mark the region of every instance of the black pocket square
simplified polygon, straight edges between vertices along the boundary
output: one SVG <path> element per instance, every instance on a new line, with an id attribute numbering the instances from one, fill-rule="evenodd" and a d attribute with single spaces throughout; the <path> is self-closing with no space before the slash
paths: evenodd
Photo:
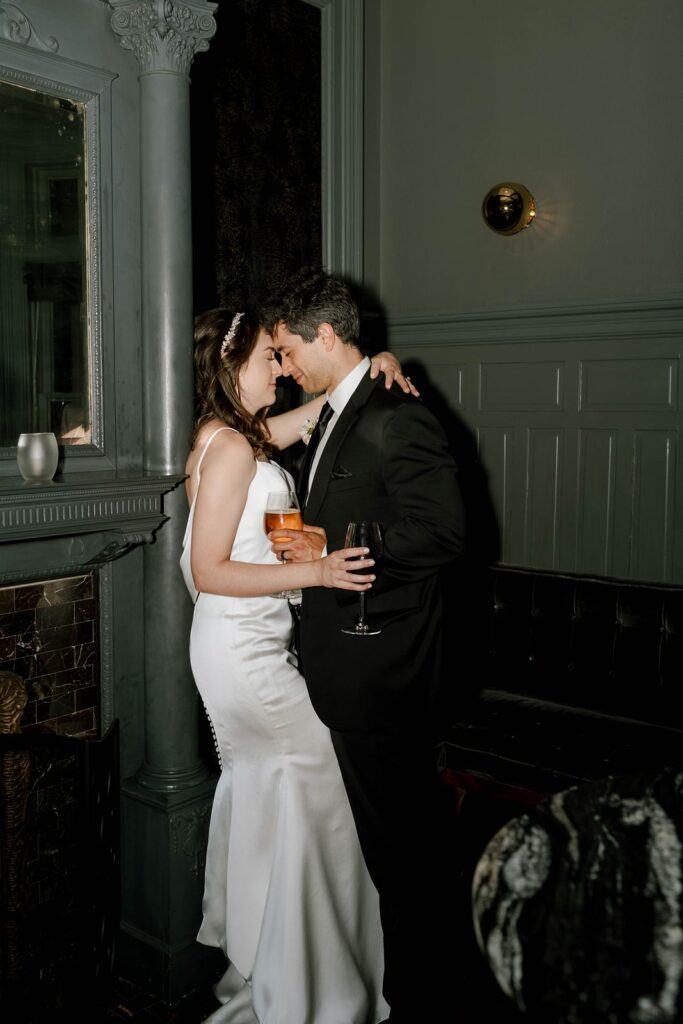
<path id="1" fill-rule="evenodd" d="M 331 479 L 335 480 L 348 479 L 354 475 L 344 467 L 340 465 L 334 467 L 331 475 Z"/>

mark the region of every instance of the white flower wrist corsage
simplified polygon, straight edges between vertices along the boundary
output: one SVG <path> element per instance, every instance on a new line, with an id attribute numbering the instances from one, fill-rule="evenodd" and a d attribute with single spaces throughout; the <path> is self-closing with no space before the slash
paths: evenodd
<path id="1" fill-rule="evenodd" d="M 305 445 L 309 444 L 313 432 L 317 423 L 317 417 L 315 418 L 307 418 L 298 431 L 300 437 Z"/>

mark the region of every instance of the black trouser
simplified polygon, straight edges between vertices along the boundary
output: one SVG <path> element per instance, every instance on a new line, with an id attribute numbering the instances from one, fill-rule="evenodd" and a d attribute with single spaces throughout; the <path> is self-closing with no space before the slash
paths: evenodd
<path id="1" fill-rule="evenodd" d="M 332 738 L 349 797 L 366 863 L 379 894 L 385 953 L 384 995 L 392 1009 L 391 1021 L 427 1022 L 444 1018 L 454 1004 L 452 981 L 455 960 L 453 916 L 455 909 L 456 868 L 452 855 L 452 836 L 441 787 L 436 776 L 436 745 L 428 735 L 416 736 L 414 728 L 396 728 L 382 733 L 354 733 L 331 731 Z"/>

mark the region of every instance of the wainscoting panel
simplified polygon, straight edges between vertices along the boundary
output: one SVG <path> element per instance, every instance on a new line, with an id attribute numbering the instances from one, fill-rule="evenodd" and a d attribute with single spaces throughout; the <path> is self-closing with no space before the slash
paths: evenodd
<path id="1" fill-rule="evenodd" d="M 639 431 L 634 432 L 633 443 L 633 524 L 630 555 L 632 571 L 630 575 L 652 577 L 653 570 L 660 579 L 671 579 L 672 540 L 671 536 L 674 510 L 674 479 L 676 459 L 676 436 L 672 433 L 661 431 Z"/>
<path id="2" fill-rule="evenodd" d="M 448 359 L 442 362 L 435 362 L 430 368 L 430 374 L 439 381 L 439 390 L 444 395 L 448 395 L 448 404 L 453 409 L 462 410 L 468 404 L 474 404 L 477 386 L 477 370 L 476 366 L 461 365 Z"/>
<path id="3" fill-rule="evenodd" d="M 498 517 L 503 563 L 659 581 L 683 582 L 683 472 L 677 454 L 681 424 L 679 370 L 683 345 L 683 301 L 667 301 L 570 309 L 512 310 L 453 317 L 443 315 L 389 321 L 389 345 L 403 361 L 436 411 L 447 407 L 476 441 Z"/>
<path id="4" fill-rule="evenodd" d="M 561 515 L 560 502 L 562 452 L 565 432 L 551 429 L 529 429 L 527 436 L 527 442 L 523 564 L 543 564 L 555 568 L 558 561 L 559 528 Z"/>
<path id="5" fill-rule="evenodd" d="M 617 431 L 598 429 L 580 430 L 578 432 L 578 467 L 576 497 L 577 536 L 576 540 L 577 562 L 583 567 L 583 571 L 598 574 L 609 574 L 614 546 L 614 515 L 616 475 Z"/>
<path id="6" fill-rule="evenodd" d="M 586 411 L 672 411 L 677 409 L 678 360 L 644 358 L 637 360 L 584 360 L 581 365 L 580 396 L 580 407 Z"/>
<path id="7" fill-rule="evenodd" d="M 483 411 L 535 411 L 557 410 L 562 407 L 562 367 L 553 362 L 508 362 L 494 363 L 480 363 L 479 408 Z"/>
<path id="8" fill-rule="evenodd" d="M 520 458 L 520 450 L 525 448 L 520 442 L 519 433 L 515 428 L 505 427 L 482 427 L 478 432 L 479 451 L 488 473 L 488 483 L 493 502 L 498 514 L 499 527 L 506 546 L 503 556 L 507 562 L 522 561 L 524 530 L 523 505 L 517 499 L 512 481 L 519 478 L 523 463 Z"/>

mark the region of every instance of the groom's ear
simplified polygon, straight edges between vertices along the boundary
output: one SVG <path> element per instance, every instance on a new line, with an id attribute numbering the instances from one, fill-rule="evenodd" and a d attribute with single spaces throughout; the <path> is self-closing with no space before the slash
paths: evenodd
<path id="1" fill-rule="evenodd" d="M 334 347 L 336 338 L 334 329 L 328 322 L 322 322 L 318 327 L 317 336 L 326 352 L 330 352 Z"/>

